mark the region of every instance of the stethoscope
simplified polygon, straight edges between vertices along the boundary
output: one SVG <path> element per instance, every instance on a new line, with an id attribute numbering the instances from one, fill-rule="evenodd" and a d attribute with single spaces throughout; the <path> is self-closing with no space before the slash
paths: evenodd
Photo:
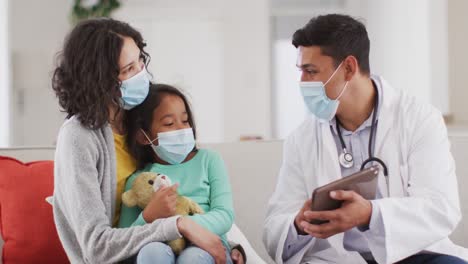
<path id="1" fill-rule="evenodd" d="M 379 102 L 379 93 L 374 83 L 373 84 L 374 88 L 376 92 L 375 100 L 375 104 L 372 115 L 372 120 L 371 129 L 369 137 L 368 152 L 368 158 L 362 164 L 360 170 L 363 170 L 368 163 L 372 162 L 376 162 L 380 164 L 383 168 L 384 175 L 386 180 L 387 190 L 387 194 L 390 195 L 389 185 L 388 170 L 386 164 L 380 159 L 374 156 L 373 155 L 372 150 L 374 142 L 374 138 L 376 131 L 377 125 L 376 118 L 378 110 Z M 342 149 L 342 153 L 339 156 L 339 162 L 342 167 L 346 168 L 350 168 L 354 165 L 354 161 L 352 153 L 348 152 L 344 141 L 341 132 L 340 128 L 341 124 L 337 116 L 335 118 L 336 123 L 337 133 L 339 137 Z"/>

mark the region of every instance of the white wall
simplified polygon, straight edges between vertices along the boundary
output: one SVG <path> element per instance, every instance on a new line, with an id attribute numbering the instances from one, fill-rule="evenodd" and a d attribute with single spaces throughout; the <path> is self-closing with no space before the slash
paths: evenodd
<path id="1" fill-rule="evenodd" d="M 412 1 L 400 0 L 384 0 L 310 1 L 296 0 L 288 1 L 274 0 L 278 5 L 273 10 L 275 24 L 274 32 L 281 37 L 275 40 L 274 66 L 275 104 L 275 136 L 283 138 L 300 123 L 295 117 L 304 115 L 300 105 L 302 101 L 292 89 L 299 89 L 296 80 L 287 76 L 292 76 L 294 70 L 293 58 L 285 59 L 286 53 L 278 53 L 277 47 L 283 41 L 290 43 L 295 30 L 291 30 L 292 25 L 296 29 L 305 25 L 309 19 L 315 16 L 334 12 L 348 14 L 362 21 L 366 26 L 370 40 L 370 61 L 371 73 L 383 76 L 392 86 L 405 90 L 421 99 L 434 105 L 446 115 L 451 113 L 449 98 L 451 91 L 449 84 L 448 30 L 448 19 L 447 0 L 416 0 Z M 297 25 L 297 20 L 303 20 L 302 25 Z M 297 56 L 290 51 L 288 56 Z M 461 13 L 457 16 L 466 20 Z M 293 105 L 292 100 L 295 100 L 297 105 Z M 285 35 L 285 31 L 289 31 L 289 35 Z M 293 117 L 286 120 L 287 115 Z M 460 23 L 459 28 L 466 24 Z M 282 52 L 287 52 L 285 47 Z M 460 53 L 465 51 L 460 48 Z M 277 74 L 285 75 L 277 77 Z"/>
<path id="2" fill-rule="evenodd" d="M 224 84 L 225 108 L 225 136 L 227 141 L 235 140 L 240 135 L 252 134 L 262 136 L 267 139 L 271 137 L 271 122 L 272 118 L 271 111 L 270 57 L 270 25 L 268 0 L 238 0 L 234 1 L 225 0 L 224 13 L 224 19 L 226 27 L 224 31 L 225 43 L 224 50 L 225 80 Z"/>
<path id="3" fill-rule="evenodd" d="M 306 116 L 307 111 L 301 95 L 298 83 L 300 76 L 300 71 L 295 67 L 296 63 L 297 52 L 296 48 L 292 45 L 290 40 L 284 39 L 279 40 L 275 40 L 273 44 L 273 50 L 274 64 L 273 75 L 275 94 L 273 101 L 275 106 L 274 113 L 276 118 L 275 123 L 275 132 L 274 136 L 278 138 L 285 138 L 297 127 L 302 123 Z"/>
<path id="4" fill-rule="evenodd" d="M 55 141 L 59 127 L 63 121 L 64 116 L 59 110 L 58 102 L 51 88 L 51 75 L 54 64 L 54 56 L 61 48 L 65 35 L 69 29 L 68 17 L 70 10 L 71 1 L 54 0 L 40 1 L 16 0 L 10 2 L 10 19 L 12 71 L 12 92 L 10 100 L 12 107 L 11 117 L 12 123 L 11 145 L 17 146 L 28 145 L 52 145 Z"/>
<path id="5" fill-rule="evenodd" d="M 450 107 L 450 98 L 451 90 L 449 77 L 449 73 L 451 69 L 451 65 L 449 63 L 449 32 L 448 34 L 449 27 L 448 23 L 449 19 L 448 6 L 449 1 L 443 0 L 431 0 L 429 7 L 429 26 L 428 30 L 430 35 L 429 44 L 430 75 L 431 95 L 431 102 L 441 110 L 445 115 L 452 115 L 452 110 Z"/>
<path id="6" fill-rule="evenodd" d="M 0 0 L 0 146 L 7 146 L 9 142 L 10 138 L 10 73 L 9 50 L 9 5 L 8 0 Z"/>
<path id="7" fill-rule="evenodd" d="M 174 83 L 184 89 L 190 94 L 194 108 L 200 141 L 205 142 L 236 141 L 243 135 L 260 135 L 267 139 L 271 137 L 270 121 L 269 52 L 269 14 L 266 0 L 256 1 L 223 1 L 209 0 L 192 2 L 159 2 L 140 0 L 125 3 L 115 17 L 133 23 L 141 30 L 149 45 L 148 49 L 152 57 L 151 65 L 158 81 Z"/>
<path id="8" fill-rule="evenodd" d="M 224 140 L 223 113 L 223 88 L 222 37 L 221 25 L 217 20 L 211 19 L 187 18 L 187 17 L 175 19 L 158 16 L 156 19 L 144 19 L 140 16 L 138 21 L 131 23 L 140 29 L 148 44 L 147 52 L 153 57 L 149 70 L 153 73 L 155 82 L 173 84 L 187 94 L 192 105 L 198 130 L 198 140 L 204 142 L 220 142 Z"/>
<path id="9" fill-rule="evenodd" d="M 450 113 L 449 105 L 448 56 L 448 25 L 447 0 L 415 0 L 411 1 L 401 0 L 366 0 L 352 1 L 348 0 L 346 9 L 349 14 L 362 18 L 367 28 L 371 44 L 370 59 L 371 73 L 380 74 L 394 86 L 403 89 L 425 101 L 433 104 L 446 115 Z"/>
<path id="10" fill-rule="evenodd" d="M 153 59 L 151 69 L 157 80 L 174 83 L 189 92 L 194 106 L 201 140 L 206 142 L 233 141 L 244 135 L 260 135 L 266 138 L 281 137 L 289 132 L 278 132 L 283 126 L 275 120 L 279 108 L 273 103 L 283 100 L 272 91 L 270 81 L 272 74 L 278 75 L 282 72 L 272 67 L 270 32 L 270 13 L 284 17 L 297 15 L 309 18 L 318 12 L 325 13 L 336 6 L 344 6 L 351 15 L 364 17 L 371 39 L 371 66 L 374 72 L 383 74 L 393 85 L 414 90 L 427 89 L 422 97 L 435 102 L 444 112 L 450 95 L 450 110 L 457 122 L 468 122 L 466 69 L 468 38 L 467 20 L 463 10 L 467 10 L 467 2 L 463 0 L 449 1 L 449 44 L 443 42 L 443 17 L 433 17 L 434 10 L 443 9 L 446 1 L 440 0 L 431 1 L 419 0 L 409 2 L 402 0 L 389 1 L 361 0 L 314 1 L 324 5 L 324 9 L 310 8 L 310 0 L 296 0 L 299 4 L 291 4 L 290 0 L 276 0 L 277 4 L 270 9 L 268 0 L 251 1 L 205 0 L 196 1 L 124 0 L 122 9 L 116 13 L 117 18 L 123 18 L 141 29 L 148 42 Z M 10 2 L 10 41 L 13 75 L 11 81 L 12 90 L 10 95 L 12 128 L 10 140 L 11 145 L 49 145 L 53 144 L 64 115 L 59 112 L 57 101 L 50 87 L 50 74 L 53 68 L 53 56 L 61 47 L 65 35 L 70 27 L 68 21 L 71 1 L 52 0 L 40 1 L 15 0 Z M 443 49 L 446 44 L 450 46 L 450 66 L 445 63 Z M 294 122 L 288 113 L 281 111 L 286 122 Z M 451 90 L 447 91 L 446 79 L 449 75 Z M 427 47 L 419 46 L 425 42 L 433 43 Z M 297 83 L 290 83 L 291 88 L 297 88 Z M 6 104 L 0 104 L 1 110 L 6 109 Z M 1 125 L 5 124 L 5 118 L 0 118 Z M 411 23 L 402 23 L 411 18 Z M 294 65 L 287 66 L 295 71 Z M 421 80 L 426 76 L 429 81 Z"/>
<path id="11" fill-rule="evenodd" d="M 468 17 L 466 13 L 468 9 L 468 1 L 464 0 L 448 0 L 449 18 L 449 50 L 450 72 L 450 85 L 451 89 L 450 98 L 450 103 L 455 123 L 468 125 L 468 72 L 467 62 L 468 60 Z"/>
<path id="12" fill-rule="evenodd" d="M 164 2 L 139 0 L 137 1 L 126 1 L 115 17 L 129 22 L 141 30 L 148 43 L 148 50 L 152 57 L 151 67 L 157 82 L 174 83 L 189 93 L 193 103 L 200 141 L 205 142 L 236 141 L 243 135 L 257 135 L 267 138 L 271 137 L 269 46 L 269 17 L 267 0 L 255 1 L 229 1 L 205 0 L 194 3 L 182 1 Z"/>
<path id="13" fill-rule="evenodd" d="M 273 119 L 273 138 L 284 139 L 303 122 L 308 113 L 299 90 L 300 70 L 296 67 L 297 57 L 297 50 L 292 44 L 292 36 L 295 31 L 303 26 L 313 17 L 317 15 L 331 13 L 344 13 L 344 0 L 326 1 L 318 1 L 296 0 L 292 1 L 280 0 L 274 0 L 271 7 L 272 41 L 270 45 L 272 46 L 272 79 L 274 92 L 272 98 L 273 107 L 272 111 Z"/>
<path id="14" fill-rule="evenodd" d="M 123 0 L 121 8 L 115 13 L 115 17 L 129 22 L 142 32 L 148 43 L 148 50 L 153 58 L 149 68 L 155 77 L 155 81 L 173 83 L 187 92 L 193 104 L 201 142 L 235 141 L 244 135 L 260 135 L 267 139 L 271 137 L 269 46 L 269 14 L 267 0 L 252 1 L 203 0 L 195 2 L 181 1 Z M 12 4 L 11 17 L 13 77 L 13 91 L 11 100 L 14 110 L 12 115 L 14 135 L 11 145 L 50 145 L 54 143 L 59 128 L 64 118 L 64 114 L 60 113 L 57 101 L 51 89 L 50 80 L 54 64 L 53 55 L 61 49 L 65 35 L 71 29 L 68 20 L 71 2 L 58 0 L 38 1 L 14 0 Z"/>

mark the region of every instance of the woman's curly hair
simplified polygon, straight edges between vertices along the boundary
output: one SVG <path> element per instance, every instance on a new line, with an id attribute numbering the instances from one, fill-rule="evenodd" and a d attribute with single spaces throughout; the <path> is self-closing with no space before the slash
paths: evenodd
<path id="1" fill-rule="evenodd" d="M 126 23 L 108 18 L 99 18 L 82 21 L 69 34 L 65 40 L 64 48 L 58 55 L 58 62 L 52 78 L 52 86 L 63 112 L 67 112 L 67 118 L 76 115 L 85 128 L 96 129 L 103 127 L 109 120 L 109 108 L 111 104 L 119 105 L 120 92 L 119 88 L 122 82 L 118 79 L 119 73 L 119 59 L 125 36 L 133 39 L 141 52 L 141 58 L 146 66 L 150 60 L 150 55 L 143 50 L 146 44 L 139 32 Z"/>

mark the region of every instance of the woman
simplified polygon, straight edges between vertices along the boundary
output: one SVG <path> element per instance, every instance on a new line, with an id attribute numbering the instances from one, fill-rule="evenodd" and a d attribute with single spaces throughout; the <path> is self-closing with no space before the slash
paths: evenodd
<path id="1" fill-rule="evenodd" d="M 145 245 L 151 242 L 172 240 L 183 236 L 212 255 L 216 263 L 224 263 L 226 258 L 223 245 L 219 237 L 206 230 L 188 218 L 177 216 L 158 219 L 145 226 L 120 229 L 113 227 L 120 207 L 121 188 L 116 184 L 124 179 L 117 179 L 116 162 L 115 135 L 125 135 L 124 125 L 125 111 L 141 103 L 148 93 L 149 79 L 146 70 L 150 57 L 144 50 L 145 44 L 140 33 L 125 23 L 110 19 L 94 19 L 85 21 L 77 25 L 68 36 L 52 79 L 52 84 L 60 105 L 67 114 L 67 119 L 61 128 L 58 136 L 55 159 L 54 219 L 63 247 L 72 263 L 112 263 L 128 259 L 134 255 Z M 168 200 L 156 194 L 152 199 L 161 199 L 155 205 L 164 204 Z"/>

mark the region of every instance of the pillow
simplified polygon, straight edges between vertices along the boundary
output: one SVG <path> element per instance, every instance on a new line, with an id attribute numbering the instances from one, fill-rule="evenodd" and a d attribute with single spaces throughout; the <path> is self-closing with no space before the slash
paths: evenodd
<path id="1" fill-rule="evenodd" d="M 46 202 L 45 198 L 53 194 L 53 161 L 41 161 L 24 163 L 12 158 L 0 156 L 0 230 L 4 243 L 2 255 L 2 264 L 19 263 L 69 263 L 63 248 L 58 237 L 53 218 L 52 206 Z"/>

